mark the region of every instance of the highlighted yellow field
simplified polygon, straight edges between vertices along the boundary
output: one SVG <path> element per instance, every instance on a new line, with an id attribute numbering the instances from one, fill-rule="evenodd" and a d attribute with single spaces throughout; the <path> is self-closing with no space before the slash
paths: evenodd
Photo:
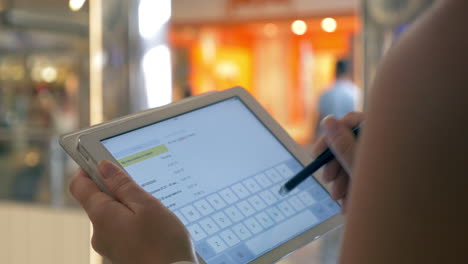
<path id="1" fill-rule="evenodd" d="M 124 167 L 126 167 L 145 160 L 156 156 L 160 155 L 169 151 L 166 145 L 158 145 L 158 146 L 133 154 L 127 157 L 123 158 L 117 161 Z"/>

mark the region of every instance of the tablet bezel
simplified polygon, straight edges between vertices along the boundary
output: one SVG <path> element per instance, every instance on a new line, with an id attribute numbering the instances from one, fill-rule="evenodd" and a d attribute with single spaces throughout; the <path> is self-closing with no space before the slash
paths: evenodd
<path id="1" fill-rule="evenodd" d="M 298 161 L 304 166 L 310 162 L 311 158 L 246 90 L 240 87 L 236 87 L 220 92 L 210 93 L 199 97 L 195 97 L 188 100 L 153 109 L 106 123 L 93 128 L 82 131 L 75 135 L 78 141 L 79 152 L 85 156 L 85 160 L 89 169 L 94 170 L 93 175 L 95 180 L 99 181 L 95 168 L 99 161 L 104 160 L 110 160 L 118 164 L 118 163 L 108 150 L 102 145 L 101 140 L 109 138 L 192 111 L 233 97 L 238 97 L 245 105 L 257 118 Z M 328 232 L 340 226 L 343 221 L 343 217 L 338 214 L 277 247 L 249 263 L 255 264 L 266 263 L 273 263 L 304 246 Z M 197 252 L 198 258 L 200 263 L 207 263 L 200 257 Z M 316 180 L 327 190 L 321 181 Z"/>

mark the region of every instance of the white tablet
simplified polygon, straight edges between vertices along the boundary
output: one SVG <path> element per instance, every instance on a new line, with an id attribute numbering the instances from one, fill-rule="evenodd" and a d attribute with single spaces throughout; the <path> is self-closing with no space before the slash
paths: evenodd
<path id="1" fill-rule="evenodd" d="M 311 160 L 308 156 L 255 100 L 244 88 L 237 87 L 221 92 L 211 93 L 116 120 L 61 137 L 61 145 L 94 179 L 101 186 L 95 165 L 102 160 L 110 160 L 119 163 L 140 186 L 157 198 L 180 218 L 190 232 L 200 263 L 216 264 L 257 263 L 272 263 L 312 241 L 327 232 L 341 225 L 340 207 L 316 179 L 310 178 L 284 198 L 277 193 L 284 182 L 302 169 Z"/>

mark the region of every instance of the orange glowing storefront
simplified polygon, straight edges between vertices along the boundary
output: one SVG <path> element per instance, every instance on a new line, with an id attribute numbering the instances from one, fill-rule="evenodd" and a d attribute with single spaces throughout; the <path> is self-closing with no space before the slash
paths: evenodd
<path id="1" fill-rule="evenodd" d="M 343 57 L 349 57 L 355 66 L 361 63 L 353 58 L 359 58 L 358 54 L 360 45 L 358 39 L 360 24 L 356 14 L 300 17 L 301 21 L 294 23 L 298 18 L 263 19 L 232 22 L 227 21 L 190 23 L 172 23 L 169 40 L 172 49 L 174 70 L 173 68 L 174 98 L 178 99 L 190 94 L 194 95 L 211 91 L 221 90 L 238 85 L 243 86 L 254 95 L 257 99 L 290 134 L 298 142 L 305 145 L 313 141 L 317 120 L 317 103 L 321 92 L 327 88 L 334 79 L 334 65 L 337 59 Z M 355 78 L 356 83 L 360 84 L 359 78 Z M 327 17 L 333 17 L 329 20 L 322 21 Z M 355 70 L 355 76 L 359 76 L 359 72 Z"/>

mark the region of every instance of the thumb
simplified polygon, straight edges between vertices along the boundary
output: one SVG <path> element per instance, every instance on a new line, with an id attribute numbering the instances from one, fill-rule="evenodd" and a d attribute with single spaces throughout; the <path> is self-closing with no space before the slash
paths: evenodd
<path id="1" fill-rule="evenodd" d="M 118 166 L 109 161 L 105 160 L 99 163 L 99 170 L 101 174 L 101 178 L 103 182 L 113 196 L 121 202 L 129 207 L 133 203 L 141 203 L 147 199 L 150 195 L 144 190 L 122 169 Z"/>
<path id="2" fill-rule="evenodd" d="M 330 148 L 341 165 L 349 175 L 351 175 L 353 164 L 355 152 L 356 144 L 356 140 L 351 130 L 341 122 L 330 116 L 323 120 L 322 124 L 324 128 L 326 140 Z"/>

